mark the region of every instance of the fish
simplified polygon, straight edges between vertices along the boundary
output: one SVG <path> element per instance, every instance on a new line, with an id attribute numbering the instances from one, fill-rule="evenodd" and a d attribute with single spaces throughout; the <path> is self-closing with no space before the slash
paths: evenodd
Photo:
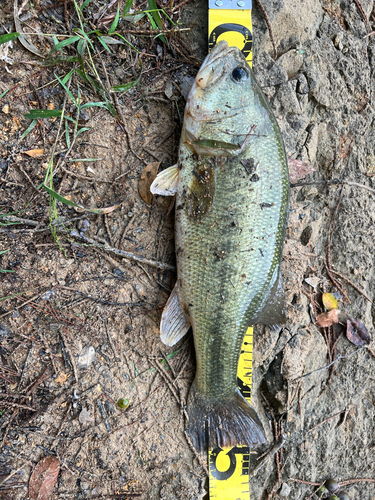
<path id="1" fill-rule="evenodd" d="M 210 447 L 255 446 L 265 442 L 264 429 L 255 411 L 243 397 L 237 386 L 237 367 L 242 344 L 248 326 L 260 323 L 276 328 L 286 322 L 286 311 L 280 264 L 289 208 L 289 183 L 287 161 L 282 136 L 274 115 L 244 56 L 238 48 L 228 46 L 227 41 L 220 41 L 207 56 L 198 72 L 186 103 L 177 164 L 160 172 L 151 185 L 151 193 L 167 196 L 175 196 L 175 247 L 177 267 L 177 281 L 162 314 L 160 326 L 161 339 L 168 347 L 176 344 L 192 326 L 196 358 L 196 374 L 188 395 L 186 432 L 197 452 L 204 452 Z"/>

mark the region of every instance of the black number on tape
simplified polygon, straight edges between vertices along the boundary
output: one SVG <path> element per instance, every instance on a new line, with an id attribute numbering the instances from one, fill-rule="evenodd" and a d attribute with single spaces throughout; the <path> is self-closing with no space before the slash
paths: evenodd
<path id="1" fill-rule="evenodd" d="M 230 32 L 236 32 L 241 33 L 244 37 L 244 46 L 241 51 L 247 58 L 250 53 L 252 49 L 252 34 L 250 30 L 246 27 L 242 25 L 233 23 L 226 23 L 218 26 L 213 29 L 209 37 L 209 51 L 216 45 L 218 39 L 223 33 Z"/>
<path id="2" fill-rule="evenodd" d="M 210 457 L 210 470 L 213 477 L 218 480 L 226 480 L 230 478 L 233 474 L 236 469 L 237 461 L 236 454 L 240 454 L 243 458 L 242 467 L 242 474 L 247 474 L 249 469 L 249 447 L 233 447 L 227 454 L 230 460 L 229 468 L 225 471 L 219 471 L 216 466 L 216 461 L 219 453 L 223 452 L 223 448 L 217 447 L 212 450 Z"/>
<path id="3" fill-rule="evenodd" d="M 240 391 L 243 397 L 250 399 L 251 395 L 251 387 L 246 384 L 238 377 L 237 378 L 237 384 Z"/>

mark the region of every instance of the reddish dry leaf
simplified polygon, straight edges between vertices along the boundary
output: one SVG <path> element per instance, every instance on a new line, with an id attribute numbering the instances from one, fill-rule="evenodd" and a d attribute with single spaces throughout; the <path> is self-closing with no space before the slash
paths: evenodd
<path id="1" fill-rule="evenodd" d="M 346 334 L 349 341 L 355 345 L 360 346 L 366 344 L 370 344 L 371 338 L 367 329 L 363 323 L 353 318 L 347 318 L 347 329 Z"/>
<path id="2" fill-rule="evenodd" d="M 44 153 L 44 149 L 32 149 L 34 150 L 24 151 L 24 153 L 33 158 L 39 157 L 43 155 Z"/>
<path id="3" fill-rule="evenodd" d="M 152 201 L 152 195 L 150 191 L 150 187 L 157 175 L 159 167 L 161 162 L 154 162 L 147 165 L 143 170 L 140 177 L 138 185 L 139 193 L 141 197 L 146 203 L 150 205 Z"/>
<path id="4" fill-rule="evenodd" d="M 316 323 L 318 327 L 324 328 L 332 326 L 334 324 L 339 322 L 339 312 L 337 309 L 333 309 L 329 311 L 330 312 L 320 314 L 317 316 Z"/>
<path id="5" fill-rule="evenodd" d="M 309 164 L 305 162 L 290 158 L 288 160 L 289 177 L 291 183 L 295 183 L 306 177 L 311 173 L 316 170 Z"/>
<path id="6" fill-rule="evenodd" d="M 337 300 L 332 293 L 323 293 L 322 297 L 322 301 L 325 308 L 329 311 L 330 311 L 333 309 L 337 309 L 338 304 Z"/>
<path id="7" fill-rule="evenodd" d="M 52 497 L 52 492 L 58 476 L 60 468 L 59 461 L 55 456 L 48 456 L 39 461 L 31 475 L 29 483 L 29 494 L 30 500 L 48 500 Z"/>

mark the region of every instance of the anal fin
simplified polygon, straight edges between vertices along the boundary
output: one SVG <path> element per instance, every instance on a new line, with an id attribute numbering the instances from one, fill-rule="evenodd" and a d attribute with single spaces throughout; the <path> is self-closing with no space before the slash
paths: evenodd
<path id="1" fill-rule="evenodd" d="M 179 301 L 178 294 L 179 282 L 177 281 L 162 313 L 160 328 L 160 334 L 162 342 L 168 346 L 173 346 L 186 334 L 190 327 L 190 322 L 186 314 L 183 310 Z"/>

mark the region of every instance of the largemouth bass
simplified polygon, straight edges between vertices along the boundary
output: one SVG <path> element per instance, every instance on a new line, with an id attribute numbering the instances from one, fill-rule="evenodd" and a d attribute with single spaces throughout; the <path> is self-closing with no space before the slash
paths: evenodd
<path id="1" fill-rule="evenodd" d="M 190 390 L 187 407 L 187 432 L 197 450 L 202 451 L 211 446 L 257 445 L 265 440 L 262 426 L 255 412 L 242 396 L 237 387 L 237 365 L 244 336 L 249 324 L 279 325 L 285 322 L 285 304 L 279 268 L 285 232 L 289 202 L 289 184 L 287 163 L 281 133 L 270 107 L 242 53 L 224 41 L 218 43 L 202 64 L 187 100 L 180 146 L 178 164 L 161 172 L 150 187 L 154 194 L 176 195 L 175 236 L 177 264 L 177 282 L 163 312 L 160 329 L 162 341 L 169 346 L 174 344 L 192 327 L 193 331 L 197 366 L 195 379 Z"/>

